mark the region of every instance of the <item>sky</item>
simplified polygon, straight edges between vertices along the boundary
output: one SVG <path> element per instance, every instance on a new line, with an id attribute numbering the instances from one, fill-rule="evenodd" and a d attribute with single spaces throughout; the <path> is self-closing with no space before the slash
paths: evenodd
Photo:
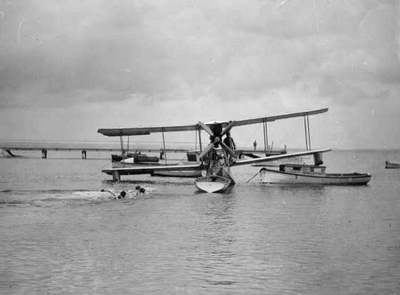
<path id="1" fill-rule="evenodd" d="M 98 128 L 184 125 L 215 120 L 238 120 L 329 107 L 328 113 L 310 117 L 310 123 L 313 148 L 356 149 L 362 148 L 400 149 L 400 15 L 399 1 L 389 0 L 223 0 L 169 0 L 117 1 L 95 0 L 71 1 L 49 0 L 0 0 L 0 141 L 36 140 L 59 141 L 116 141 L 97 133 Z M 304 147 L 303 119 L 270 123 L 268 127 L 270 139 L 277 146 Z M 250 146 L 254 139 L 262 143 L 262 126 L 253 126 L 247 130 L 232 129 L 238 146 Z M 181 141 L 193 141 L 194 135 L 179 135 Z"/>

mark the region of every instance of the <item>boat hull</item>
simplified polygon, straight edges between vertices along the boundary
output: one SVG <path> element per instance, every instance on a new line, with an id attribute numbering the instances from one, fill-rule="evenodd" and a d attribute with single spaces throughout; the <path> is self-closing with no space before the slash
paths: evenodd
<path id="1" fill-rule="evenodd" d="M 159 158 L 154 156 L 148 156 L 144 154 L 136 154 L 129 157 L 120 159 L 120 161 L 119 158 L 121 156 L 116 155 L 112 155 L 112 162 L 118 162 L 118 159 L 121 163 L 122 162 L 126 164 L 132 164 L 151 163 L 157 163 L 159 162 Z"/>
<path id="2" fill-rule="evenodd" d="M 224 192 L 232 185 L 233 185 L 232 181 L 228 178 L 221 176 L 214 175 L 210 176 L 200 177 L 195 180 L 196 187 L 201 191 L 209 193 L 220 193 Z"/>
<path id="3" fill-rule="evenodd" d="M 264 168 L 260 171 L 261 177 L 261 182 L 267 184 L 302 184 L 325 185 L 365 185 L 370 181 L 371 175 L 367 173 L 345 173 L 341 174 L 337 173 L 312 174 L 298 173 L 293 173 L 278 171 L 271 169 Z"/>

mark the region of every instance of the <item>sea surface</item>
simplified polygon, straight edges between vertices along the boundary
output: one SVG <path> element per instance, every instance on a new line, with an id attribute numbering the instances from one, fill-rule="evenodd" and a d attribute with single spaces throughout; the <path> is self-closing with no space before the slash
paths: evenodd
<path id="1" fill-rule="evenodd" d="M 400 151 L 332 151 L 323 157 L 328 172 L 369 172 L 373 176 L 367 186 L 271 186 L 261 184 L 257 173 L 260 167 L 237 167 L 232 170 L 237 183 L 227 194 L 198 193 L 191 179 L 153 177 L 144 175 L 123 177 L 120 183 L 111 182 L 111 177 L 100 172 L 110 164 L 109 154 L 88 152 L 88 159 L 82 160 L 79 152 L 49 152 L 47 159 L 41 159 L 40 152 L 15 152 L 23 157 L 0 159 L 0 294 L 260 294 L 400 294 L 400 169 L 384 169 L 385 160 L 400 161 Z M 129 198 L 125 200 L 111 200 L 111 194 L 101 189 L 118 193 L 122 190 L 127 191 Z M 147 194 L 134 195 L 137 184 L 147 188 Z"/>

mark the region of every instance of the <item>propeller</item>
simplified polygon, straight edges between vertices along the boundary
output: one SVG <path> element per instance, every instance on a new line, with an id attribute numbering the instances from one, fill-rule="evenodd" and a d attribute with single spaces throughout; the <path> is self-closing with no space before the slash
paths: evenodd
<path id="1" fill-rule="evenodd" d="M 207 125 L 200 121 L 197 123 L 211 136 L 213 136 L 214 135 L 212 130 Z"/>
<path id="2" fill-rule="evenodd" d="M 233 157 L 234 157 L 236 156 L 233 150 L 224 143 L 222 141 L 221 144 L 226 151 Z"/>
<path id="3" fill-rule="evenodd" d="M 228 134 L 230 130 L 234 125 L 236 121 L 231 121 L 222 131 L 218 132 L 220 130 L 220 126 L 217 125 L 221 123 L 216 123 L 213 125 L 211 125 L 215 128 L 211 128 L 207 125 L 202 122 L 199 121 L 198 124 L 200 126 L 210 135 L 210 143 L 202 152 L 199 157 L 200 159 L 204 157 L 212 148 L 216 148 L 220 145 L 230 154 L 235 157 L 235 153 L 221 140 L 223 136 Z"/>
<path id="4" fill-rule="evenodd" d="M 211 143 L 205 147 L 202 152 L 199 156 L 200 159 L 202 159 L 210 150 L 214 148 L 214 143 Z"/>
<path id="5" fill-rule="evenodd" d="M 229 132 L 231 128 L 235 125 L 236 122 L 235 121 L 231 121 L 225 128 L 222 132 L 221 135 L 222 136 L 223 136 Z"/>

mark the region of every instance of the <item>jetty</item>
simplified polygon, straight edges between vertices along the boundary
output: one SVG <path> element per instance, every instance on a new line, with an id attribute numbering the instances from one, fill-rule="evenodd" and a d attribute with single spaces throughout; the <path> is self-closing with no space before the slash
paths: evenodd
<path id="1" fill-rule="evenodd" d="M 18 157 L 18 151 L 37 151 L 41 153 L 41 158 L 46 159 L 50 151 L 61 151 L 80 152 L 81 158 L 86 160 L 89 152 L 116 152 L 121 153 L 121 148 L 117 143 L 113 144 L 107 143 L 79 143 L 63 142 L 41 141 L 6 142 L 0 142 L 0 150 L 1 150 L 10 157 Z M 191 149 L 185 148 L 158 148 L 154 147 L 152 148 L 140 146 L 136 146 L 129 149 L 123 149 L 127 152 L 132 151 L 146 153 L 151 153 L 160 154 L 161 159 L 165 153 L 185 153 Z M 252 149 L 239 148 L 236 152 L 238 157 L 246 156 L 252 158 L 258 158 L 262 156 L 269 156 L 283 154 L 287 153 L 286 148 L 279 150 L 268 150 L 265 154 L 265 150 L 261 149 L 252 150 Z"/>
<path id="2" fill-rule="evenodd" d="M 117 145 L 93 143 L 79 143 L 57 142 L 48 142 L 30 141 L 25 142 L 0 142 L 0 149 L 2 150 L 11 157 L 16 157 L 18 156 L 16 151 L 40 151 L 42 159 L 46 159 L 49 151 L 80 151 L 82 159 L 87 159 L 88 152 L 121 152 L 121 148 Z M 133 148 L 130 150 L 152 153 L 156 153 L 175 152 L 173 153 L 186 152 L 188 149 L 176 149 L 144 148 Z"/>

